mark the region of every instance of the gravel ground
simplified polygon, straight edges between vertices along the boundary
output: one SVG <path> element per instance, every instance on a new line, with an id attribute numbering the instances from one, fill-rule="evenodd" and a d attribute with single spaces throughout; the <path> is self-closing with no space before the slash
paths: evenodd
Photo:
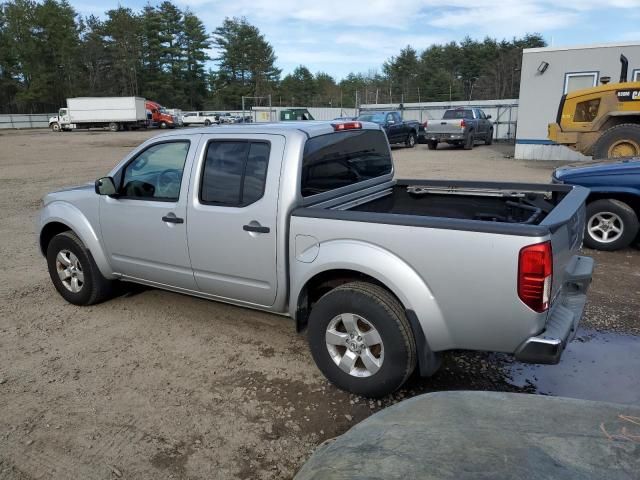
<path id="1" fill-rule="evenodd" d="M 318 444 L 341 433 L 383 407 L 415 394 L 438 390 L 475 389 L 506 391 L 535 391 L 535 385 L 515 386 L 508 376 L 512 362 L 505 356 L 463 352 L 447 353 L 441 371 L 431 379 L 411 378 L 405 389 L 375 403 L 337 390 L 325 381 L 313 364 L 304 337 L 297 335 L 291 322 L 285 318 L 138 286 L 130 288 L 125 295 L 100 305 L 80 309 L 64 302 L 51 285 L 35 240 L 35 219 L 41 197 L 50 190 L 95 179 L 108 171 L 121 157 L 155 132 L 79 132 L 55 134 L 42 130 L 0 131 L 0 252 L 4 260 L 0 280 L 0 479 L 63 478 L 103 479 L 114 478 L 226 478 L 289 479 Z M 505 145 L 479 146 L 472 151 L 443 148 L 433 152 L 420 145 L 413 150 L 393 149 L 398 177 L 453 178 L 547 182 L 554 164 L 510 160 L 513 148 Z M 598 264 L 584 323 L 585 327 L 640 336 L 640 256 L 635 248 L 614 253 L 586 252 L 595 257 Z"/>

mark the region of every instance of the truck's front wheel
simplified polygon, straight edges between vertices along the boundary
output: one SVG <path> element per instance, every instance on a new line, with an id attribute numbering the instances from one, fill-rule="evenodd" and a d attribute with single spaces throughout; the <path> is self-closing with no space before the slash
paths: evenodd
<path id="1" fill-rule="evenodd" d="M 55 122 L 51 124 L 50 127 L 53 132 L 59 132 L 61 131 L 61 127 L 59 123 Z"/>
<path id="2" fill-rule="evenodd" d="M 401 387 L 413 371 L 416 364 L 416 349 L 413 335 L 402 306 L 388 291 L 379 286 L 363 282 L 352 282 L 340 286 L 325 294 L 314 306 L 310 314 L 308 336 L 311 353 L 318 367 L 331 382 L 340 388 L 350 392 L 368 397 L 380 397 L 391 393 Z"/>
<path id="3" fill-rule="evenodd" d="M 630 245 L 636 237 L 640 228 L 638 218 L 634 210 L 624 202 L 613 199 L 601 199 L 588 204 L 586 211 L 587 221 L 585 231 L 584 242 L 586 246 L 596 249 L 610 251 L 621 249 Z"/>
<path id="4" fill-rule="evenodd" d="M 408 136 L 405 143 L 406 147 L 410 148 L 414 148 L 416 143 L 416 136 L 412 131 Z"/>
<path id="5" fill-rule="evenodd" d="M 103 277 L 89 251 L 79 238 L 70 230 L 56 235 L 50 242 L 47 248 L 47 260 L 50 277 L 55 287 L 62 297 L 69 302 L 76 305 L 91 305 L 104 300 L 110 296 L 113 290 L 113 282 Z"/>

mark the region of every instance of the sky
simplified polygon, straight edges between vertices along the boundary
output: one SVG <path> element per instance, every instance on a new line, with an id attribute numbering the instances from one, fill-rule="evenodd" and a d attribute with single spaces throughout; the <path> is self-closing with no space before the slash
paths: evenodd
<path id="1" fill-rule="evenodd" d="M 466 36 L 480 40 L 487 36 L 498 39 L 520 37 L 527 33 L 541 33 L 550 46 L 567 46 L 632 41 L 640 41 L 640 0 L 580 0 L 569 2 L 552 0 L 370 0 L 173 0 L 182 9 L 188 8 L 200 17 L 210 33 L 227 17 L 245 16 L 249 22 L 258 27 L 275 49 L 278 67 L 286 74 L 302 63 L 315 73 L 321 71 L 331 74 L 338 80 L 353 72 L 381 71 L 383 62 L 409 44 L 421 52 L 431 44 L 462 40 Z M 139 11 L 148 0 L 102 0 L 96 3 L 70 0 L 80 15 L 94 14 L 102 17 L 104 12 L 120 5 Z"/>

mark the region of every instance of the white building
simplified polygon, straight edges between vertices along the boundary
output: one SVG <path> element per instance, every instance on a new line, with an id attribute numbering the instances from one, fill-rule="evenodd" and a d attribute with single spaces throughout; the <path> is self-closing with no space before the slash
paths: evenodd
<path id="1" fill-rule="evenodd" d="M 640 81 L 640 42 L 571 47 L 552 47 L 525 49 L 523 53 L 520 88 L 519 111 L 516 140 L 515 157 L 522 159 L 563 160 L 584 159 L 585 157 L 563 146 L 556 145 L 547 139 L 547 125 L 556 121 L 557 111 L 562 95 L 571 91 L 598 85 L 602 77 L 609 76 L 612 83 L 619 82 L 621 66 L 619 55 L 623 54 L 629 59 L 628 81 Z"/>

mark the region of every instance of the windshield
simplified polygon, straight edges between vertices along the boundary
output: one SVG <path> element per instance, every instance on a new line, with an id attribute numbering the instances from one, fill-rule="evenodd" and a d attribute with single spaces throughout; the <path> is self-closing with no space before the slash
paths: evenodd
<path id="1" fill-rule="evenodd" d="M 367 122 L 371 122 L 379 124 L 384 124 L 385 122 L 385 115 L 383 114 L 363 114 L 358 117 L 359 122 L 360 121 Z"/>
<path id="2" fill-rule="evenodd" d="M 443 114 L 443 119 L 473 119 L 473 115 L 471 110 L 461 109 L 459 110 L 448 110 Z"/>
<path id="3" fill-rule="evenodd" d="M 306 142 L 304 151 L 301 184 L 301 192 L 303 197 L 314 195 L 392 173 L 392 162 L 390 152 L 385 134 L 379 130 L 358 130 L 332 133 L 311 138 Z"/>

